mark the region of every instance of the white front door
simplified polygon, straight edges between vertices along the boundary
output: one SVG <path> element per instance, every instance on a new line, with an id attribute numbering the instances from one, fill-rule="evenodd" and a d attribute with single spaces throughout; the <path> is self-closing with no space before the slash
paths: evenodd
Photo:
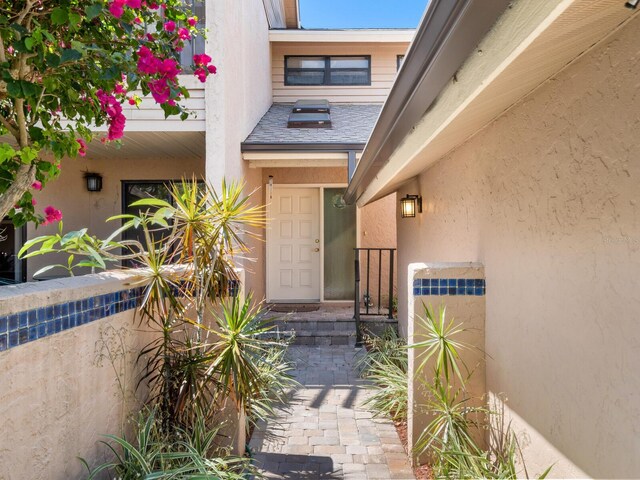
<path id="1" fill-rule="evenodd" d="M 274 186 L 268 214 L 270 221 L 267 242 L 267 296 L 269 301 L 302 302 L 320 300 L 320 196 L 320 188 L 291 188 Z"/>

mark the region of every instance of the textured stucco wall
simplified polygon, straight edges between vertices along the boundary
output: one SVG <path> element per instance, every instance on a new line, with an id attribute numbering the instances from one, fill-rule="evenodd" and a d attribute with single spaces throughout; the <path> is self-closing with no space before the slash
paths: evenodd
<path id="1" fill-rule="evenodd" d="M 204 174 L 204 160 L 187 156 L 178 162 L 170 159 L 146 158 L 127 160 L 118 158 L 117 149 L 109 160 L 92 159 L 90 149 L 87 158 L 67 159 L 62 161 L 60 177 L 50 183 L 40 192 L 33 193 L 38 203 L 36 208 L 40 211 L 50 204 L 63 211 L 63 221 L 65 232 L 88 227 L 89 233 L 105 239 L 122 224 L 118 221 L 105 222 L 107 218 L 122 213 L 122 180 L 178 180 L 183 177 L 190 178 L 194 175 L 201 178 Z M 86 182 L 83 176 L 86 171 L 99 172 L 103 177 L 103 188 L 101 192 L 87 192 Z M 55 262 L 51 256 L 33 257 L 27 260 L 28 280 L 38 269 Z M 35 229 L 31 224 L 28 228 L 28 238 L 56 232 L 58 223 Z M 123 149 L 128 148 L 125 139 Z"/>
<path id="2" fill-rule="evenodd" d="M 637 43 L 640 21 L 637 17 L 624 28 L 576 62 L 401 190 L 398 194 L 422 192 L 425 210 L 417 219 L 398 219 L 398 238 L 403 272 L 410 262 L 475 261 L 485 264 L 487 281 L 486 350 L 491 357 L 487 364 L 487 388 L 492 394 L 505 393 L 518 430 L 524 433 L 524 452 L 533 475 L 556 461 L 552 477 L 586 476 L 616 478 L 640 476 L 640 405 L 637 401 L 640 384 L 637 365 L 640 360 L 640 333 L 637 322 L 640 306 L 640 221 L 638 180 L 640 176 L 640 88 L 640 48 Z M 400 298 L 407 298 L 406 282 L 400 282 Z M 399 314 L 406 321 L 406 303 Z"/>
<path id="3" fill-rule="evenodd" d="M 134 390 L 140 374 L 135 361 L 140 350 L 153 339 L 151 334 L 134 327 L 133 309 L 37 340 L 0 353 L 0 432 L 0 480 L 41 480 L 83 478 L 86 472 L 77 457 L 85 458 L 92 466 L 110 459 L 106 447 L 98 443 L 104 434 L 119 434 L 129 430 L 128 417 L 138 406 L 138 402 L 145 394 L 144 389 Z M 123 289 L 126 275 L 111 272 L 89 277 L 51 281 L 5 288 L 0 296 L 0 311 L 11 312 L 72 300 Z M 19 297 L 13 298 L 6 292 L 18 288 Z M 124 393 L 118 386 L 117 375 L 125 386 Z"/>
<path id="4" fill-rule="evenodd" d="M 244 162 L 241 157 L 240 145 L 269 107 L 271 103 L 271 57 L 267 22 L 262 0 L 207 0 L 207 26 L 208 30 L 207 49 L 218 69 L 217 75 L 206 83 L 206 171 L 207 179 L 215 186 L 220 185 L 223 178 L 246 181 L 248 193 L 259 187 L 261 177 L 259 170 L 248 169 L 248 162 Z M 264 276 L 262 262 L 245 262 L 247 271 L 254 271 L 247 276 L 247 288 L 259 293 L 262 287 L 258 280 Z M 262 242 L 249 239 L 249 245 L 256 251 L 260 250 Z"/>

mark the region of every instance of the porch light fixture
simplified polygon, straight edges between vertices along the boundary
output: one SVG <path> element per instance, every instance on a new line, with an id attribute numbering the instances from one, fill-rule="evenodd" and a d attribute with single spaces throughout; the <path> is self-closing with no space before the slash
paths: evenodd
<path id="1" fill-rule="evenodd" d="M 84 175 L 86 182 L 87 191 L 92 192 L 100 192 L 102 189 L 102 177 L 100 174 L 91 172 L 86 172 Z"/>
<path id="2" fill-rule="evenodd" d="M 418 195 L 411 195 L 407 194 L 404 198 L 401 199 L 401 218 L 412 218 L 416 217 L 416 213 L 422 213 L 422 197 Z"/>

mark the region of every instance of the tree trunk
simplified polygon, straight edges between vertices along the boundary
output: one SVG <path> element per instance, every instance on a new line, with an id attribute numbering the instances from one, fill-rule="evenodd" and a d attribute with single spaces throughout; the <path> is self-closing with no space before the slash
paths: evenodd
<path id="1" fill-rule="evenodd" d="M 28 190 L 35 180 L 36 168 L 34 164 L 26 165 L 22 164 L 16 173 L 16 179 L 10 185 L 4 193 L 0 194 L 0 220 L 2 220 L 20 199 L 24 193 Z"/>

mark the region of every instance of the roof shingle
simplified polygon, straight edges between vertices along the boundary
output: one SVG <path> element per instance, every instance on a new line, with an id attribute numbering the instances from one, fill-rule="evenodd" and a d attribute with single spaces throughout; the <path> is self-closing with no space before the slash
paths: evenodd
<path id="1" fill-rule="evenodd" d="M 366 144 L 380 112 L 382 105 L 378 104 L 331 104 L 331 128 L 287 128 L 287 121 L 292 109 L 293 104 L 272 104 L 272 105 L 243 143 L 243 145 L 278 144 Z"/>

